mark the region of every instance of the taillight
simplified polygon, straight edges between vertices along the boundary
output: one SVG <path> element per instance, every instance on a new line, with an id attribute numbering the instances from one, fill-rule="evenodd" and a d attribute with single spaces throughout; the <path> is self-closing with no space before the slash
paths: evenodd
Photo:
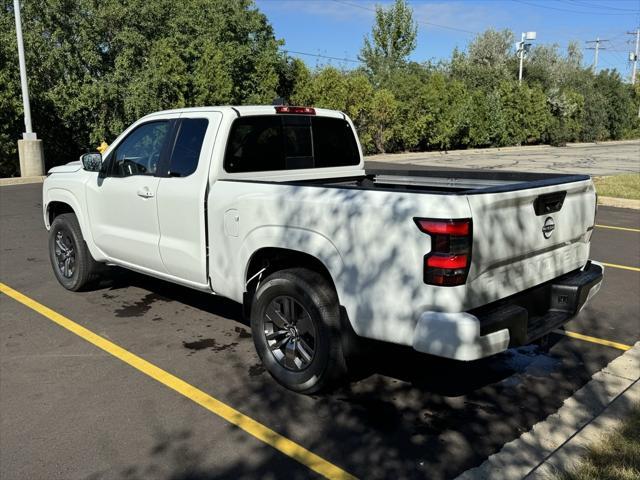
<path id="1" fill-rule="evenodd" d="M 315 109 L 311 107 L 293 106 L 275 106 L 276 113 L 287 114 L 301 114 L 314 115 L 316 114 Z"/>
<path id="2" fill-rule="evenodd" d="M 431 236 L 431 251 L 424 258 L 424 282 L 431 285 L 444 286 L 457 286 L 465 283 L 468 275 L 471 259 L 472 224 L 471 219 L 463 219 L 447 220 L 414 218 L 419 230 Z"/>

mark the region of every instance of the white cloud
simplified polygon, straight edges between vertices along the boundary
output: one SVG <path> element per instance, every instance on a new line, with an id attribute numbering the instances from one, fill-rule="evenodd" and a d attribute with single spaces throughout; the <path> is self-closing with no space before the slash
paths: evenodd
<path id="1" fill-rule="evenodd" d="M 436 27 L 425 24 L 420 24 L 420 22 L 427 22 L 470 31 L 480 32 L 490 27 L 498 29 L 505 28 L 511 19 L 506 10 L 500 8 L 499 4 L 493 3 L 459 2 L 454 1 L 450 2 L 432 3 L 415 2 L 411 3 L 414 13 L 414 19 L 419 22 L 420 28 L 432 31 L 444 31 Z"/>
<path id="2" fill-rule="evenodd" d="M 288 13 L 303 13 L 309 15 L 329 17 L 334 20 L 342 22 L 367 20 L 371 22 L 374 16 L 375 2 L 365 2 L 354 0 L 345 0 L 346 3 L 339 2 L 331 0 L 256 0 L 256 3 L 260 9 L 264 11 L 268 10 L 273 12 L 278 11 Z"/>
<path id="3" fill-rule="evenodd" d="M 472 31 L 482 31 L 489 27 L 500 28 L 507 25 L 511 18 L 506 11 L 496 3 L 450 1 L 434 2 L 408 1 L 414 12 L 414 18 L 419 24 L 419 29 L 423 31 L 441 31 L 445 30 L 428 23 L 432 23 Z M 386 6 L 392 4 L 391 0 L 374 1 L 346 0 L 256 0 L 257 5 L 264 11 L 291 13 L 302 13 L 310 15 L 327 17 L 335 21 L 343 22 L 364 21 L 373 22 L 375 6 L 380 5 Z"/>

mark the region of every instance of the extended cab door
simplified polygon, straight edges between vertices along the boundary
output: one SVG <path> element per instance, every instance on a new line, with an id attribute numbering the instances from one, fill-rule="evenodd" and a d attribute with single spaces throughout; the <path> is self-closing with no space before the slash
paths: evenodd
<path id="1" fill-rule="evenodd" d="M 158 214 L 160 233 L 159 252 L 168 273 L 183 280 L 203 285 L 208 284 L 207 271 L 207 234 L 205 214 L 207 189 L 209 184 L 209 174 L 216 134 L 222 117 L 221 113 L 213 112 L 191 112 L 182 114 L 176 125 L 176 134 L 167 159 L 161 166 L 160 177 L 157 193 Z"/>
<path id="2" fill-rule="evenodd" d="M 118 262 L 162 273 L 166 273 L 158 248 L 160 235 L 158 219 L 156 196 L 160 179 L 157 175 L 158 167 L 166 154 L 174 122 L 170 119 L 148 120 L 129 132 L 125 138 L 117 144 L 104 160 L 104 172 L 87 186 L 87 206 L 93 237 L 96 244 L 107 256 Z"/>

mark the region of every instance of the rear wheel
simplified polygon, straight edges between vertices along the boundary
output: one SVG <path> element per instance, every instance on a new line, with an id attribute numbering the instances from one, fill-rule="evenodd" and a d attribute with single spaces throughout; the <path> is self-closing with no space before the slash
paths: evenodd
<path id="1" fill-rule="evenodd" d="M 56 217 L 52 223 L 49 236 L 49 256 L 55 276 L 61 285 L 68 290 L 75 291 L 84 289 L 97 279 L 100 264 L 93 259 L 86 245 L 76 216 L 72 213 L 65 213 Z"/>
<path id="2" fill-rule="evenodd" d="M 273 274 L 263 281 L 255 294 L 251 311 L 251 326 L 255 347 L 266 369 L 280 383 L 291 390 L 303 393 L 313 393 L 333 386 L 344 377 L 346 369 L 341 346 L 338 298 L 332 286 L 318 273 L 301 268 L 283 270 Z"/>

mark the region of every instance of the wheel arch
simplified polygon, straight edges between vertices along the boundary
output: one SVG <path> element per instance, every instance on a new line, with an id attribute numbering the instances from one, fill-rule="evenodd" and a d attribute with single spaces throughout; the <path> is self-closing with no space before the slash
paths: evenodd
<path id="1" fill-rule="evenodd" d="M 320 274 L 336 289 L 335 283 L 329 270 L 323 261 L 311 254 L 302 251 L 279 247 L 263 247 L 253 252 L 247 264 L 244 277 L 246 286 L 250 279 L 252 282 L 256 280 L 255 276 L 264 268 L 263 277 L 277 271 L 289 268 L 299 267 L 306 268 Z"/>
<path id="2" fill-rule="evenodd" d="M 49 228 L 57 216 L 66 213 L 72 213 L 78 216 L 74 209 L 68 202 L 55 200 L 48 203 L 47 206 L 45 216 L 45 221 L 48 228 Z"/>
<path id="3" fill-rule="evenodd" d="M 289 227 L 276 227 L 270 226 L 257 229 L 244 240 L 239 256 L 241 272 L 239 276 L 242 283 L 235 288 L 241 291 L 242 302 L 247 310 L 251 303 L 252 295 L 257 285 L 258 277 L 251 279 L 263 268 L 267 267 L 262 276 L 282 269 L 294 267 L 303 267 L 319 273 L 332 285 L 337 294 L 340 306 L 344 308 L 348 317 L 357 303 L 353 289 L 349 289 L 346 272 L 343 260 L 334 244 L 324 236 L 314 231 Z"/>
<path id="4" fill-rule="evenodd" d="M 51 188 L 45 191 L 44 197 L 45 201 L 43 207 L 43 211 L 45 227 L 49 230 L 55 218 L 60 215 L 66 213 L 74 213 L 77 219 L 86 244 L 93 258 L 97 260 L 105 258 L 104 256 L 94 244 L 89 226 L 80 204 L 76 197 L 71 191 L 60 188 Z"/>

